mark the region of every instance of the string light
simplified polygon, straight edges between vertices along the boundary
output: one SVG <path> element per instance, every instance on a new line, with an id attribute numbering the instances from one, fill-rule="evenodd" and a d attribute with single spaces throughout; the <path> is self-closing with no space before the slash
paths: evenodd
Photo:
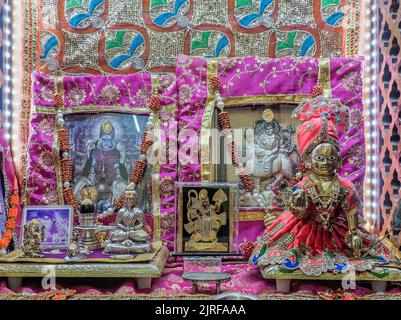
<path id="1" fill-rule="evenodd" d="M 377 101 L 378 103 L 377 95 L 378 65 L 377 61 L 378 57 L 377 46 L 378 41 L 376 33 L 378 20 L 377 17 L 377 6 L 374 0 L 365 0 L 362 11 L 364 16 L 363 33 L 364 44 L 362 47 L 365 55 L 364 82 L 364 101 L 366 156 L 366 165 L 364 195 L 364 215 L 367 222 L 365 227 L 372 232 L 375 225 L 379 207 L 378 204 L 379 199 L 378 197 L 379 193 L 377 189 L 379 186 L 379 181 L 378 176 L 379 172 L 378 155 L 379 145 L 378 136 L 379 124 L 377 120 L 378 110 Z"/>
<path id="2" fill-rule="evenodd" d="M 3 122 L 4 120 L 3 126 L 6 130 L 6 139 L 9 140 L 11 139 L 11 127 L 12 129 L 11 120 L 12 113 L 11 110 L 12 106 L 11 103 L 12 85 L 11 80 L 12 58 L 11 49 L 12 51 L 11 34 L 12 25 L 11 12 L 11 7 L 9 3 L 5 3 L 3 7 L 4 8 L 3 19 L 3 37 L 4 35 L 3 44 L 3 74 L 4 80 L 3 93 L 3 107 L 2 111 L 4 115 Z"/>
<path id="3" fill-rule="evenodd" d="M 13 4 L 9 8 L 9 15 L 12 22 L 9 28 L 11 34 L 9 38 L 11 42 L 11 48 L 8 50 L 10 57 L 11 72 L 10 73 L 11 80 L 10 84 L 12 105 L 10 104 L 9 109 L 11 113 L 9 120 L 12 124 L 11 129 L 11 135 L 13 138 L 10 143 L 12 151 L 16 172 L 20 172 L 21 166 L 21 156 L 20 125 L 23 85 L 22 80 L 24 76 L 23 64 L 21 62 L 20 58 L 21 54 L 24 50 L 22 38 L 24 34 L 22 20 L 24 16 L 23 1 L 17 0 L 9 0 L 8 2 Z"/>

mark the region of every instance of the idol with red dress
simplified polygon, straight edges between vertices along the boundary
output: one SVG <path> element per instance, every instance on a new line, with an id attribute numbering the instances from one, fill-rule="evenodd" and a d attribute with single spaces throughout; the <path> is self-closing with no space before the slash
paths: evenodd
<path id="1" fill-rule="evenodd" d="M 388 241 L 366 231 L 361 219 L 362 206 L 359 196 L 352 182 L 340 176 L 336 171 L 342 167 L 340 152 L 339 133 L 348 131 L 349 109 L 336 99 L 328 99 L 320 96 L 313 99 L 304 101 L 293 111 L 293 117 L 303 122 L 297 132 L 299 149 L 306 168 L 303 178 L 295 185 L 287 204 L 289 209 L 276 219 L 258 239 L 250 259 L 252 263 L 257 263 L 262 270 L 270 273 L 300 269 L 304 274 L 316 276 L 326 272 L 344 272 L 352 267 L 359 271 L 369 270 L 394 262 L 399 263 L 398 250 Z"/>

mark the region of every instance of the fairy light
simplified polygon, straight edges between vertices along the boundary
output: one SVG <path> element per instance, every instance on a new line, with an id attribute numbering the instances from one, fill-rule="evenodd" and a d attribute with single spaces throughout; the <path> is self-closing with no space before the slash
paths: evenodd
<path id="1" fill-rule="evenodd" d="M 364 19 L 362 26 L 364 30 L 362 38 L 361 49 L 365 55 L 364 82 L 364 87 L 363 91 L 364 97 L 365 137 L 366 149 L 366 167 L 364 193 L 364 214 L 366 222 L 365 226 L 368 230 L 373 231 L 375 226 L 379 208 L 379 194 L 378 190 L 379 186 L 378 154 L 379 146 L 379 134 L 378 136 L 379 125 L 377 118 L 378 101 L 377 96 L 378 64 L 377 60 L 378 58 L 377 45 L 378 41 L 376 32 L 378 23 L 377 14 L 377 6 L 375 0 L 365 0 L 363 3 L 362 15 Z"/>
<path id="2" fill-rule="evenodd" d="M 11 144 L 15 168 L 18 173 L 20 169 L 21 150 L 20 137 L 20 123 L 23 87 L 22 81 L 24 73 L 23 66 L 21 62 L 21 52 L 23 52 L 23 37 L 24 37 L 22 20 L 24 16 L 23 11 L 23 2 L 19 0 L 9 0 L 12 4 L 10 17 L 12 20 L 12 25 L 9 29 L 11 34 L 11 48 L 10 52 L 11 58 L 11 84 L 12 92 L 11 96 L 12 100 L 12 106 L 10 105 L 12 127 L 11 135 L 12 139 Z"/>
<path id="3" fill-rule="evenodd" d="M 11 66 L 12 63 L 11 58 L 12 57 L 11 52 L 12 48 L 11 39 L 11 30 L 12 26 L 11 13 L 11 8 L 10 4 L 6 2 L 3 6 L 3 58 L 3 82 L 4 82 L 2 95 L 3 101 L 3 126 L 6 130 L 6 139 L 9 140 L 11 139 L 11 127 L 12 129 L 11 120 L 12 114 L 11 110 L 12 106 L 12 101 L 11 97 L 12 93 L 11 72 L 12 67 Z"/>

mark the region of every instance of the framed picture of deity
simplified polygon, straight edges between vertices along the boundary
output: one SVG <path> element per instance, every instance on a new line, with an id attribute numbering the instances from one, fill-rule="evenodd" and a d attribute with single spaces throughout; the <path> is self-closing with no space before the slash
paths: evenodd
<path id="1" fill-rule="evenodd" d="M 35 71 L 32 82 L 33 102 L 29 126 L 29 137 L 26 176 L 23 193 L 26 205 L 62 205 L 67 204 L 73 206 L 75 216 L 79 215 L 79 205 L 82 200 L 81 190 L 88 185 L 96 188 L 95 210 L 101 224 L 109 225 L 114 223 L 115 217 L 123 202 L 123 192 L 129 182 L 140 179 L 137 183 L 138 200 L 155 241 L 165 240 L 170 248 L 174 248 L 175 204 L 174 182 L 177 178 L 177 164 L 174 144 L 176 142 L 178 115 L 176 78 L 174 74 L 155 75 L 148 73 L 141 73 L 122 75 L 65 76 L 55 77 Z M 152 130 L 152 144 L 144 140 L 145 135 L 148 139 Z"/>
<path id="2" fill-rule="evenodd" d="M 222 254 L 231 254 L 237 252 L 237 216 L 238 184 L 220 183 L 201 184 L 197 183 L 180 183 L 176 183 L 177 200 L 176 253 L 181 254 L 199 255 Z"/>
<path id="3" fill-rule="evenodd" d="M 37 220 L 44 229 L 44 240 L 42 243 L 42 248 L 67 248 L 71 241 L 73 226 L 73 210 L 72 206 L 28 206 L 23 209 L 21 236 L 21 243 L 24 243 L 25 234 L 25 230 L 24 226 L 33 221 L 33 220 Z"/>
<path id="4" fill-rule="evenodd" d="M 65 116 L 66 125 L 70 134 L 71 148 L 71 158 L 73 162 L 73 184 L 75 197 L 80 201 L 82 188 L 86 185 L 96 186 L 98 196 L 95 202 L 95 209 L 99 215 L 112 206 L 128 185 L 130 173 L 140 155 L 140 149 L 143 133 L 146 129 L 147 115 L 137 115 L 114 113 L 80 115 L 76 114 Z M 149 184 L 145 182 L 138 188 L 139 200 L 145 212 L 150 212 Z"/>
<path id="5" fill-rule="evenodd" d="M 242 163 L 253 180 L 257 189 L 261 192 L 256 196 L 246 190 L 240 180 L 240 173 L 232 158 L 230 143 L 226 136 L 220 135 L 218 139 L 213 139 L 212 147 L 214 145 L 217 160 L 213 166 L 212 181 L 223 181 L 239 183 L 239 208 L 245 212 L 258 210 L 272 205 L 272 201 L 277 201 L 276 193 L 282 195 L 289 192 L 291 179 L 295 176 L 300 157 L 297 147 L 296 130 L 299 125 L 299 121 L 292 119 L 291 115 L 296 106 L 295 104 L 253 104 L 239 107 L 226 105 L 226 109 L 233 132 L 233 140 L 236 146 Z M 213 116 L 218 116 L 216 111 Z M 217 131 L 220 126 L 216 126 Z"/>

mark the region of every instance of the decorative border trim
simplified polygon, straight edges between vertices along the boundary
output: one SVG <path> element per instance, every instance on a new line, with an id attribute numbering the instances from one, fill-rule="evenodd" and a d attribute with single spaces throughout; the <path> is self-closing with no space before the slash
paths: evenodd
<path id="1" fill-rule="evenodd" d="M 261 95 L 245 97 L 223 97 L 223 101 L 225 105 L 225 108 L 239 107 L 257 103 L 259 104 L 270 103 L 291 103 L 296 104 L 301 102 L 304 100 L 312 97 L 312 94 L 302 94 L 296 95 L 288 94 L 279 94 L 275 95 Z"/>
<path id="2" fill-rule="evenodd" d="M 31 74 L 37 67 L 37 51 L 38 41 L 37 37 L 38 33 L 38 12 L 39 8 L 38 4 L 38 0 L 24 0 L 23 7 L 24 5 L 24 25 L 23 50 L 24 56 L 23 69 L 24 71 L 22 87 L 23 92 L 21 104 L 21 109 L 20 126 L 19 130 L 21 138 L 21 144 L 20 149 L 22 157 L 16 161 L 21 161 L 20 169 L 23 173 L 27 172 L 28 166 L 28 158 L 26 153 L 29 137 L 29 128 L 31 108 L 32 88 L 32 81 Z M 27 180 L 27 176 L 23 174 L 20 178 L 22 188 L 25 188 Z M 25 190 L 22 190 L 21 194 L 25 194 Z M 22 199 L 23 203 L 26 199 Z"/>
<path id="3" fill-rule="evenodd" d="M 148 262 L 128 263 L 110 263 L 110 259 L 106 259 L 108 263 L 86 263 L 86 261 L 78 264 L 74 263 L 53 264 L 58 277 L 68 277 L 117 278 L 115 277 L 125 278 L 146 277 L 157 278 L 161 276 L 165 265 L 169 257 L 169 252 L 167 248 L 162 245 L 160 249 Z M 43 258 L 41 263 L 0 263 L 0 276 L 11 277 L 43 277 L 42 269 L 43 267 Z"/>
<path id="4" fill-rule="evenodd" d="M 160 218 L 160 205 L 161 207 L 160 198 L 160 183 L 159 185 L 160 177 L 160 167 L 159 160 L 155 158 L 155 162 L 153 165 L 152 183 L 151 188 L 152 205 L 153 227 L 153 237 L 154 241 L 158 241 L 161 239 Z M 161 141 L 162 137 L 160 126 L 160 120 L 158 114 L 155 114 L 154 121 L 154 132 L 158 133 L 158 138 L 153 143 L 153 148 L 155 148 L 159 154 L 162 145 Z M 158 77 L 154 75 L 151 76 L 152 86 L 152 90 L 153 94 L 157 94 L 160 88 L 160 83 Z"/>
<path id="5" fill-rule="evenodd" d="M 202 120 L 202 126 L 200 136 L 200 148 L 201 170 L 202 183 L 212 182 L 212 166 L 210 156 L 210 148 L 209 141 L 212 124 L 215 103 L 216 101 L 216 96 L 215 92 L 212 88 L 209 80 L 213 77 L 217 76 L 218 64 L 218 59 L 207 59 L 207 101 Z"/>
<path id="6" fill-rule="evenodd" d="M 137 115 L 144 114 L 149 114 L 151 109 L 145 108 L 135 108 L 125 107 L 107 106 L 87 105 L 89 106 L 84 106 L 76 108 L 64 108 L 66 107 L 60 109 L 64 115 L 80 113 L 92 113 L 115 112 L 122 113 L 139 114 Z M 36 113 L 51 115 L 53 114 L 57 114 L 57 110 L 53 107 L 39 106 L 35 106 Z"/>
<path id="7" fill-rule="evenodd" d="M 360 29 L 359 24 L 360 26 L 360 18 L 361 4 L 360 0 L 347 0 L 345 5 L 347 9 L 345 13 L 347 18 L 345 30 L 343 34 L 343 51 L 346 57 L 354 57 L 358 56 L 360 38 L 359 40 Z"/>

